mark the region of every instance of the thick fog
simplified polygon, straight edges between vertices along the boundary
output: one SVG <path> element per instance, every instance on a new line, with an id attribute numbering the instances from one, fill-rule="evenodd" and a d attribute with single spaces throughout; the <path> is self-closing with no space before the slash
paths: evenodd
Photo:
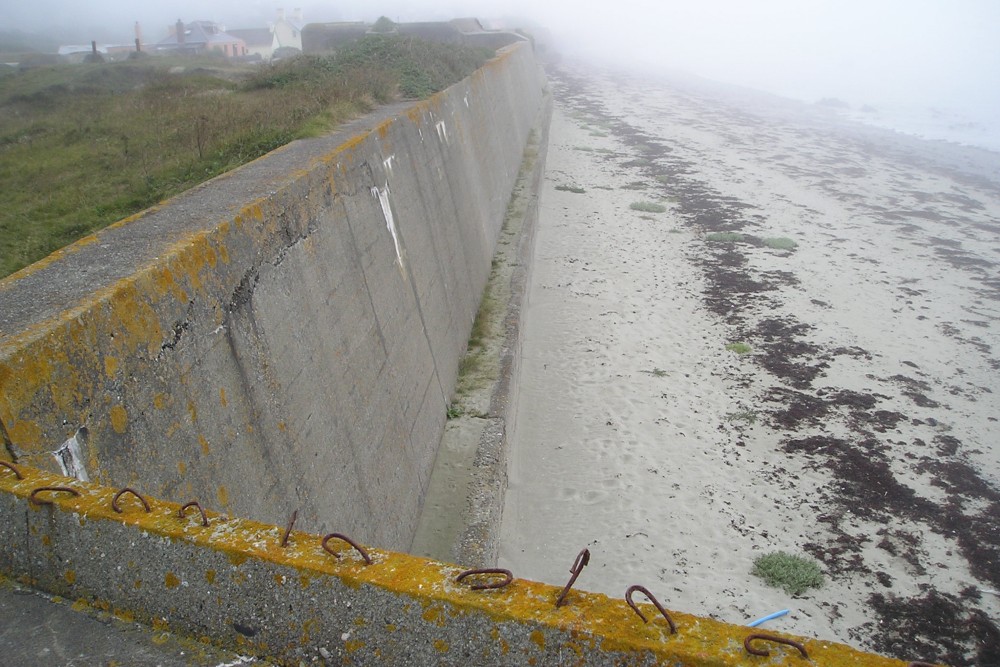
<path id="1" fill-rule="evenodd" d="M 809 101 L 833 96 L 855 105 L 915 105 L 977 110 L 982 117 L 1000 117 L 1000 1 L 988 0 L 699 0 L 645 2 L 638 0 L 621 0 L 603 5 L 587 2 L 520 0 L 402 0 L 334 2 L 294 1 L 285 10 L 301 6 L 306 21 L 373 20 L 382 14 L 399 21 L 446 19 L 465 15 L 482 18 L 515 17 L 549 28 L 563 50 L 572 54 L 638 67 L 685 71 L 725 82 L 741 84 Z M 87 3 L 52 0 L 19 3 L 9 0 L 0 7 L 0 30 L 53 31 L 64 41 L 132 41 L 134 22 L 140 21 L 145 41 L 154 42 L 166 36 L 167 26 L 178 20 L 215 20 L 231 28 L 263 26 L 273 19 L 283 0 L 143 0 L 97 0 Z"/>

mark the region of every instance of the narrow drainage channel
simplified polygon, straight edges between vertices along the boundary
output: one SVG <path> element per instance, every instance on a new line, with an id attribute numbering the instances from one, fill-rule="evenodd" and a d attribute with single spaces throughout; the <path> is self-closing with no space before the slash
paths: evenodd
<path id="1" fill-rule="evenodd" d="M 505 349 L 516 342 L 517 330 L 509 325 L 518 313 L 523 293 L 521 286 L 525 263 L 529 262 L 538 185 L 544 165 L 545 144 L 551 112 L 551 100 L 547 92 L 539 116 L 529 135 L 517 180 L 513 189 L 498 240 L 490 277 L 483 295 L 465 355 L 461 362 L 456 387 L 414 538 L 410 550 L 412 554 L 449 562 L 458 562 L 473 568 L 493 564 L 461 561 L 480 558 L 469 554 L 466 535 L 475 517 L 495 514 L 497 518 L 493 531 L 498 533 L 502 496 L 497 499 L 479 489 L 483 477 L 477 469 L 477 456 L 487 428 L 494 422 L 505 418 L 504 414 L 494 414 L 496 405 L 505 405 L 507 401 L 495 399 L 509 386 L 503 375 L 509 371 L 502 361 Z M 499 503 L 497 507 L 477 507 L 484 502 Z M 494 464 L 506 468 L 506 457 Z M 496 559 L 486 549 L 488 561 Z"/>

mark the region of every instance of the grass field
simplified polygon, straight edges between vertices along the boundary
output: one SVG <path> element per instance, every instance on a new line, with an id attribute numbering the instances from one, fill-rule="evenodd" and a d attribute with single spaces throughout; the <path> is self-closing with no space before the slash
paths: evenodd
<path id="1" fill-rule="evenodd" d="M 220 58 L 149 58 L 104 64 L 52 66 L 0 73 L 0 277 L 5 276 L 90 233 L 212 177 L 254 159 L 294 139 L 322 134 L 344 121 L 394 99 L 425 97 L 468 75 L 493 54 L 489 51 L 432 43 L 406 37 L 371 36 L 339 51 L 336 56 L 306 56 L 262 66 L 237 65 Z"/>

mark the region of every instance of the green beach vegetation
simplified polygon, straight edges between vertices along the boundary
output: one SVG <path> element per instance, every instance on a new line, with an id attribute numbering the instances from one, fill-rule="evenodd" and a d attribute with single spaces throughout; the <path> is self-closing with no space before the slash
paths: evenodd
<path id="1" fill-rule="evenodd" d="M 637 201 L 630 204 L 630 209 L 642 212 L 651 213 L 662 213 L 666 211 L 666 207 L 660 204 L 646 201 Z"/>
<path id="2" fill-rule="evenodd" d="M 754 562 L 752 574 L 761 578 L 770 586 L 784 589 L 789 595 L 800 595 L 810 588 L 821 586 L 825 580 L 818 564 L 811 560 L 781 551 L 766 554 L 757 558 Z"/>
<path id="3" fill-rule="evenodd" d="M 380 104 L 403 98 L 423 98 L 467 76 L 492 56 L 492 52 L 392 35 L 372 35 L 329 56 L 303 56 L 258 66 L 234 63 L 221 57 L 152 57 L 104 64 L 52 65 L 19 71 L 8 68 L 0 75 L 0 263 L 1 278 L 86 235 L 299 138 L 320 135 Z"/>

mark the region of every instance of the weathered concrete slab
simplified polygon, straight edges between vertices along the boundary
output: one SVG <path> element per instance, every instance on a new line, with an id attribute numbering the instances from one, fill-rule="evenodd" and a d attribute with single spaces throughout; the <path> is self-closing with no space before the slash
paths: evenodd
<path id="1" fill-rule="evenodd" d="M 769 657 L 750 656 L 743 642 L 755 630 L 670 611 L 678 630 L 672 635 L 665 620 L 639 596 L 636 600 L 649 622 L 645 623 L 622 600 L 570 589 L 562 606 L 555 605 L 561 589 L 520 579 L 496 590 L 473 590 L 469 581 L 458 582 L 462 568 L 361 545 L 371 562 L 340 539 L 330 540 L 326 552 L 321 535 L 293 531 L 283 548 L 283 528 L 207 512 L 207 528 L 196 511 L 179 518 L 177 504 L 147 498 L 148 513 L 131 493 L 119 496 L 119 513 L 113 509 L 116 490 L 19 466 L 20 480 L 9 470 L 0 468 L 0 524 L 10 527 L 0 548 L 0 572 L 36 587 L 95 608 L 286 665 L 326 660 L 327 664 L 418 665 L 649 665 L 732 666 L 748 664 L 901 667 L 905 663 L 856 651 L 841 644 L 775 635 L 801 643 L 808 660 L 795 648 L 763 639 L 751 647 L 770 651 Z M 578 585 L 585 586 L 586 572 L 583 568 Z M 72 492 L 39 489 L 65 487 Z M 568 568 L 575 554 L 567 554 Z"/>

